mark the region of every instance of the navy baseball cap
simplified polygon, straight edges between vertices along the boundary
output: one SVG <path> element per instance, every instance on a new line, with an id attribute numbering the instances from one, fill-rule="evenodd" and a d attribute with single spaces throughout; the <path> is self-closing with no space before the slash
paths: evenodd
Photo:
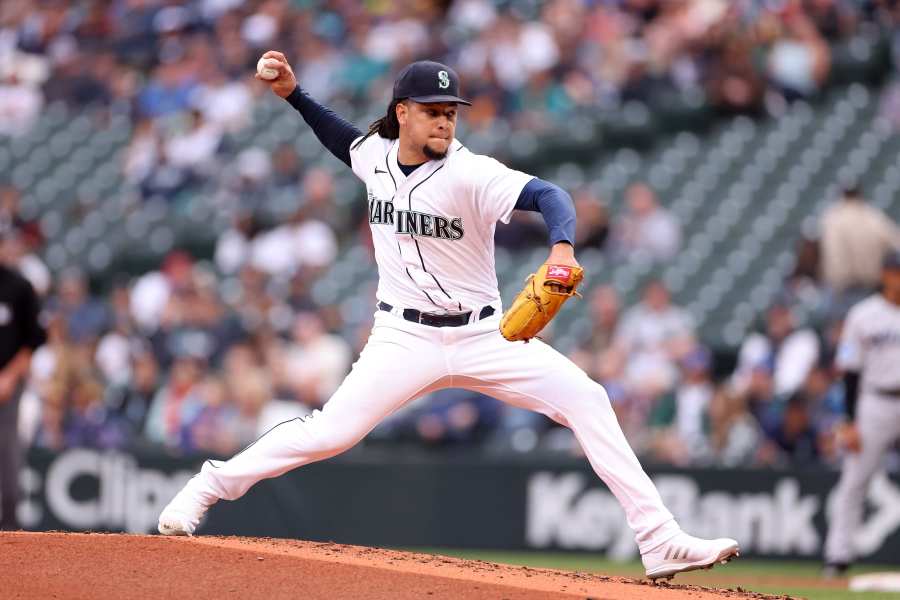
<path id="1" fill-rule="evenodd" d="M 887 253 L 884 258 L 882 263 L 883 269 L 887 270 L 890 269 L 900 269 L 900 251 L 895 250 Z"/>
<path id="2" fill-rule="evenodd" d="M 440 63 L 432 61 L 418 61 L 406 66 L 398 75 L 393 88 L 393 100 L 408 99 L 421 103 L 446 102 L 453 102 L 466 105 L 472 104 L 459 96 L 459 77 L 453 69 Z"/>

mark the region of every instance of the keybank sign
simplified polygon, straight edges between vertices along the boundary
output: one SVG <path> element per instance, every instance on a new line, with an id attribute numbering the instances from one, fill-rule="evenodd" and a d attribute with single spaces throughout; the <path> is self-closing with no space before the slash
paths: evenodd
<path id="1" fill-rule="evenodd" d="M 76 449 L 54 456 L 45 469 L 30 466 L 22 472 L 24 499 L 19 508 L 19 515 L 26 528 L 35 529 L 49 522 L 55 527 L 79 530 L 109 530 L 142 533 L 155 531 L 158 515 L 165 505 L 193 474 L 187 469 L 169 473 L 162 470 L 139 465 L 133 456 L 116 452 L 103 452 L 86 449 Z"/>
<path id="2" fill-rule="evenodd" d="M 653 478 L 664 501 L 685 530 L 703 537 L 729 536 L 738 539 L 744 552 L 763 555 L 816 556 L 820 554 L 824 538 L 829 495 L 837 479 L 833 474 L 806 480 L 799 476 L 768 476 L 767 490 L 745 491 L 759 486 L 759 482 L 744 482 L 739 475 L 713 471 L 682 474 L 659 475 Z M 594 478 L 583 472 L 537 472 L 530 477 L 528 484 L 526 527 L 526 541 L 530 547 L 606 551 L 612 558 L 629 558 L 638 554 L 632 532 L 626 523 L 624 513 L 613 495 Z M 854 540 L 861 557 L 878 552 L 890 537 L 900 535 L 900 486 L 883 475 L 876 478 L 869 490 L 867 515 Z"/>

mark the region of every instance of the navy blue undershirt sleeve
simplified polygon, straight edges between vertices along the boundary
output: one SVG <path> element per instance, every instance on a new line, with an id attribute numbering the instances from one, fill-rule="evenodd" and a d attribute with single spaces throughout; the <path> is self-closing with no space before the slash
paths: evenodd
<path id="1" fill-rule="evenodd" d="M 566 242 L 574 246 L 576 217 L 573 200 L 569 194 L 556 185 L 538 178 L 533 178 L 522 188 L 514 209 L 540 212 L 547 226 L 549 233 L 549 241 L 551 245 L 561 242 Z"/>
<path id="2" fill-rule="evenodd" d="M 361 131 L 330 109 L 318 103 L 298 86 L 284 99 L 298 111 L 323 145 L 335 156 L 349 167 L 351 166 L 350 151 L 350 146 L 353 141 L 363 135 Z"/>

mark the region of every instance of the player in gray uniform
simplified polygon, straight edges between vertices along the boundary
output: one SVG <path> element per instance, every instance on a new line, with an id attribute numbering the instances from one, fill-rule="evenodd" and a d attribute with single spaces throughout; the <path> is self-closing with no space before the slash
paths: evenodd
<path id="1" fill-rule="evenodd" d="M 856 304 L 847 315 L 836 359 L 837 366 L 844 372 L 847 422 L 840 430 L 839 436 L 849 453 L 844 460 L 841 477 L 837 487 L 834 508 L 825 545 L 825 577 L 841 576 L 856 558 L 852 535 L 861 522 L 865 496 L 872 478 L 890 447 L 900 439 L 900 251 L 887 254 L 883 264 L 881 291 Z"/>

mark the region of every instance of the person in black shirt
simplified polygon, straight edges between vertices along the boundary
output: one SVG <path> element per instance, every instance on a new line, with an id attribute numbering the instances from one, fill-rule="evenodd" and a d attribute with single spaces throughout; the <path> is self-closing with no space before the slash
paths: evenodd
<path id="1" fill-rule="evenodd" d="M 0 530 L 19 529 L 16 512 L 19 495 L 18 482 L 22 459 L 22 452 L 17 429 L 19 400 L 27 378 L 32 352 L 46 340 L 46 334 L 39 322 L 40 304 L 38 297 L 30 283 L 9 264 L 9 246 L 14 232 L 11 227 L 0 228 Z"/>

